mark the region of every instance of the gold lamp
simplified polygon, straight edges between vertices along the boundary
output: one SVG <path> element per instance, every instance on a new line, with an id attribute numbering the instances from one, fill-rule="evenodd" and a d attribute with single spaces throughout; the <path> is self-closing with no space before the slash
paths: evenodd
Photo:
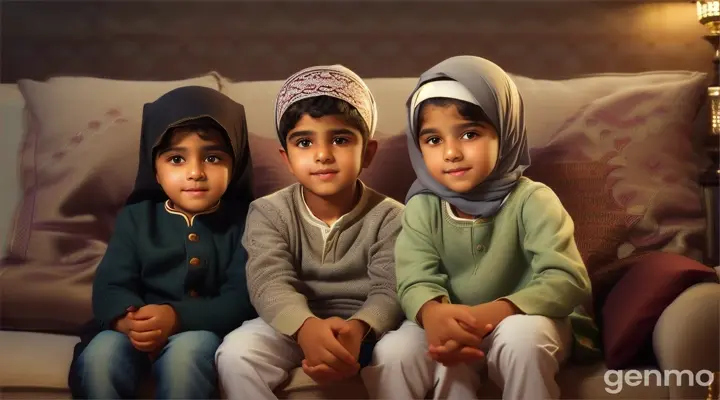
<path id="1" fill-rule="evenodd" d="M 705 248 L 703 263 L 711 267 L 720 266 L 719 245 L 719 231 L 718 210 L 720 206 L 718 191 L 720 184 L 720 168 L 719 164 L 720 152 L 720 0 L 703 0 L 696 1 L 697 11 L 697 17 L 700 23 L 707 27 L 710 33 L 703 37 L 713 46 L 714 50 L 712 78 L 707 92 L 710 103 L 710 130 L 704 141 L 704 147 L 712 163 L 700 176 L 703 193 L 703 205 L 707 222 Z"/>

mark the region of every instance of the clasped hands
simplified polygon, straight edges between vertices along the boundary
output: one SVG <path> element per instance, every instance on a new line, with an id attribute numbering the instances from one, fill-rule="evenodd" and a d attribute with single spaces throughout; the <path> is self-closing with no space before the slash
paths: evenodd
<path id="1" fill-rule="evenodd" d="M 167 343 L 170 336 L 174 334 L 177 328 L 177 316 L 173 308 L 166 304 L 160 305 L 152 304 L 143 306 L 139 310 L 131 306 L 125 315 L 116 321 L 113 328 L 117 331 L 125 334 L 129 337 L 132 344 L 139 351 L 150 353 L 150 358 L 155 358 L 157 355 Z"/>
<path id="2" fill-rule="evenodd" d="M 448 366 L 479 361 L 485 357 L 485 353 L 479 348 L 485 336 L 491 332 L 500 321 L 506 317 L 515 313 L 515 308 L 511 303 L 501 300 L 473 306 L 440 303 L 434 300 L 426 303 L 420 310 L 420 320 L 425 330 L 428 346 L 428 355 L 434 360 Z"/>
<path id="3" fill-rule="evenodd" d="M 358 359 L 363 338 L 370 328 L 366 323 L 358 320 L 346 320 L 336 317 L 321 319 L 312 317 L 305 320 L 297 335 L 297 341 L 302 350 L 305 357 L 302 362 L 303 371 L 315 381 L 322 384 L 341 380 L 356 375 L 360 368 Z"/>

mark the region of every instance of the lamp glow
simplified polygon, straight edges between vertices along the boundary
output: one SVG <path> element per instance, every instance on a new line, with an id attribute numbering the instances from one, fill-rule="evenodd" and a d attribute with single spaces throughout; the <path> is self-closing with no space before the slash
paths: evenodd
<path id="1" fill-rule="evenodd" d="M 718 214 L 720 210 L 720 0 L 698 0 L 696 4 L 698 21 L 708 29 L 710 33 L 703 37 L 714 48 L 713 65 L 707 92 L 710 112 L 709 129 L 704 141 L 704 146 L 711 164 L 700 174 L 699 181 L 702 187 L 703 208 L 706 216 L 706 239 L 703 260 L 706 265 L 713 267 L 720 266 L 720 218 Z M 708 399 L 716 398 L 711 385 L 708 394 Z"/>
<path id="2" fill-rule="evenodd" d="M 709 28 L 712 33 L 720 33 L 720 0 L 702 0 L 696 2 L 697 12 L 697 17 L 699 22 Z"/>

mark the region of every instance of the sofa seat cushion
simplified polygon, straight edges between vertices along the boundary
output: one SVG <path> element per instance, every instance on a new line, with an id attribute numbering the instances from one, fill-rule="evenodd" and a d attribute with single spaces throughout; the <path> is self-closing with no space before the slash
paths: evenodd
<path id="1" fill-rule="evenodd" d="M 0 331 L 0 353 L 6 362 L 0 363 L 0 390 L 3 398 L 69 398 L 69 391 L 67 387 L 67 377 L 74 345 L 79 341 L 79 337 L 53 334 L 13 331 Z M 656 399 L 668 397 L 668 389 L 655 384 L 655 378 L 651 377 L 649 386 L 642 385 L 634 386 L 628 385 L 623 377 L 614 374 L 610 375 L 607 384 L 604 377 L 607 369 L 600 363 L 587 366 L 565 366 L 557 377 L 564 399 Z M 332 385 L 321 388 L 298 368 L 292 371 L 288 380 L 275 391 L 280 399 L 357 399 L 368 398 L 364 385 L 359 376 L 338 385 Z M 481 399 L 501 398 L 501 391 L 495 384 L 487 380 L 486 373 L 483 373 L 485 384 L 479 393 Z M 143 385 L 143 394 L 152 395 L 152 386 Z M 615 389 L 621 389 L 616 395 Z"/>
<path id="2" fill-rule="evenodd" d="M 340 384 L 332 385 L 328 385 L 321 387 L 305 374 L 300 367 L 290 371 L 289 379 L 274 392 L 281 399 L 367 399 L 368 395 L 363 382 L 359 375 Z"/>
<path id="3" fill-rule="evenodd" d="M 47 390 L 67 390 L 68 373 L 72 358 L 74 345 L 79 341 L 79 337 L 74 336 L 18 331 L 0 331 L 0 352 L 4 361 L 0 365 L 0 389 L 11 389 L 29 388 Z"/>
<path id="4" fill-rule="evenodd" d="M 635 386 L 627 385 L 626 376 L 613 372 L 608 373 L 607 383 L 604 375 L 609 371 L 601 362 L 590 365 L 568 365 L 562 368 L 557 379 L 562 392 L 561 397 L 567 399 L 655 399 L 668 398 L 668 389 L 657 384 L 655 375 L 650 375 L 649 385 L 642 384 Z M 289 378 L 276 392 L 280 399 L 349 399 L 368 398 L 366 390 L 359 375 L 343 384 L 328 386 L 322 389 L 304 373 L 301 368 L 292 371 Z M 487 378 L 487 371 L 481 371 L 482 378 L 485 383 L 478 393 L 479 399 L 497 399 L 502 398 L 502 392 L 500 388 Z M 641 374 L 652 369 L 638 369 Z"/>

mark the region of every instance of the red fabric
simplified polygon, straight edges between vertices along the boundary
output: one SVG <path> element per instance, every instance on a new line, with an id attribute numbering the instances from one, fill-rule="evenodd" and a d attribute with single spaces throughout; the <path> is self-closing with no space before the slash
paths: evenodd
<path id="1" fill-rule="evenodd" d="M 612 288 L 602 308 L 602 331 L 605 362 L 609 369 L 621 369 L 646 363 L 651 355 L 646 351 L 651 348 L 654 328 L 663 311 L 686 289 L 700 282 L 718 282 L 718 277 L 714 270 L 690 258 L 670 253 L 652 252 L 636 257 L 628 270 Z"/>

